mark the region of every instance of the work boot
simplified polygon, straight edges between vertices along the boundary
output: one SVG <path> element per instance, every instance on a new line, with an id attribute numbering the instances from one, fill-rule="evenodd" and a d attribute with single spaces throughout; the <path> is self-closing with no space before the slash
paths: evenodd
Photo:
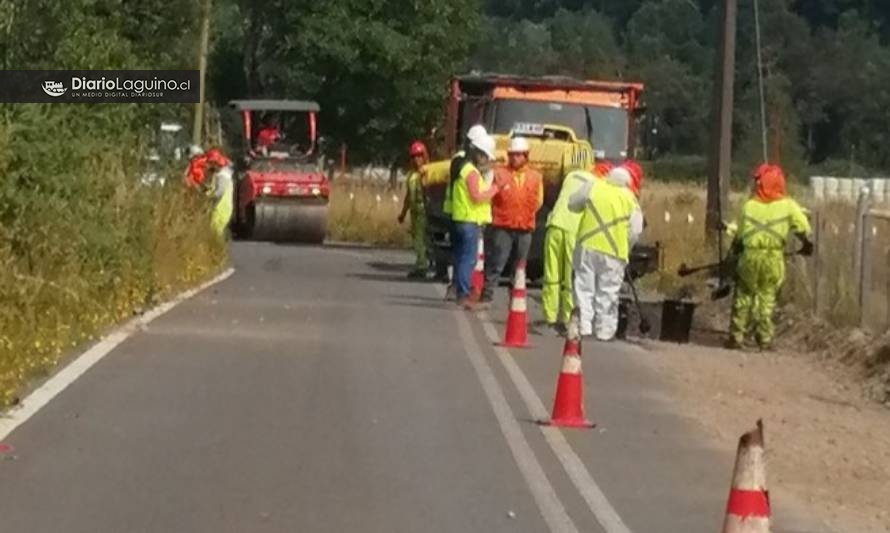
<path id="1" fill-rule="evenodd" d="M 558 336 L 562 337 L 566 337 L 568 333 L 568 328 L 564 323 L 559 322 L 551 324 L 552 328 Z"/>
<path id="2" fill-rule="evenodd" d="M 475 309 L 480 310 L 486 310 L 491 308 L 493 300 L 490 294 L 485 294 L 483 293 L 479 299 L 475 304 Z"/>
<path id="3" fill-rule="evenodd" d="M 407 275 L 408 279 L 426 279 L 427 275 L 427 271 L 424 269 L 415 269 L 410 271 Z"/>
<path id="4" fill-rule="evenodd" d="M 739 341 L 731 337 L 726 340 L 724 344 L 724 348 L 730 350 L 740 350 L 744 347 Z"/>

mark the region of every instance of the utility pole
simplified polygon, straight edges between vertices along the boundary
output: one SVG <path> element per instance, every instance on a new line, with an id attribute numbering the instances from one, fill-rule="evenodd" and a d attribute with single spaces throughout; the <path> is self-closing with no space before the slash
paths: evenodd
<path id="1" fill-rule="evenodd" d="M 721 14 L 723 23 L 715 69 L 715 78 L 712 107 L 712 145 L 709 156 L 709 172 L 707 196 L 706 230 L 712 239 L 723 218 L 723 212 L 728 205 L 732 159 L 732 134 L 737 13 L 737 0 L 722 0 Z"/>
<path id="2" fill-rule="evenodd" d="M 203 137 L 203 116 L 205 97 L 207 59 L 209 44 L 210 22 L 211 16 L 212 0 L 202 0 L 202 22 L 199 52 L 199 69 L 200 73 L 199 82 L 199 103 L 195 104 L 192 142 L 195 145 L 201 146 Z"/>

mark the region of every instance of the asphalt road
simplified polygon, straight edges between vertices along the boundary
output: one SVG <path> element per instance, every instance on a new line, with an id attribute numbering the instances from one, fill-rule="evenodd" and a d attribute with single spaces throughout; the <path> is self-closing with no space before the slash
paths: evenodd
<path id="1" fill-rule="evenodd" d="M 668 392 L 635 358 L 659 355 L 643 347 L 620 343 L 584 345 L 587 410 L 598 426 L 586 431 L 544 428 L 534 422 L 549 411 L 563 343 L 556 337 L 532 335 L 533 349 L 505 351 L 492 344 L 503 328 L 504 301 L 487 314 L 468 314 L 442 301 L 440 285 L 407 281 L 404 275 L 411 258 L 400 252 L 237 243 L 233 251 L 235 275 L 175 307 L 126 340 L 3 440 L 13 451 L 0 456 L 0 531 L 5 533 L 268 532 L 521 532 L 691 533 L 720 531 L 735 450 L 712 450 L 694 423 L 675 411 Z M 822 531 L 800 520 L 806 510 L 777 502 L 778 532 Z M 756 413 L 739 413 L 753 423 Z"/>

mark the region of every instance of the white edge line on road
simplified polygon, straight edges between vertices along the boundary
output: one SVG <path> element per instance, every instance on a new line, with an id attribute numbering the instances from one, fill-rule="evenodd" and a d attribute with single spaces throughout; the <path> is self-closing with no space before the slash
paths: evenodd
<path id="1" fill-rule="evenodd" d="M 608 500 L 581 460 L 567 441 L 560 428 L 541 426 L 542 433 L 573 483 L 606 533 L 632 533 Z M 479 312 L 478 316 L 488 339 L 494 344 L 495 351 L 527 407 L 532 417 L 538 420 L 545 420 L 549 418 L 549 414 L 540 398 L 522 370 L 516 363 L 508 350 L 497 345 L 499 339 L 495 328 L 486 312 Z"/>
<path id="2" fill-rule="evenodd" d="M 234 268 L 229 268 L 218 276 L 199 286 L 181 293 L 172 299 L 156 307 L 118 327 L 101 340 L 80 355 L 29 395 L 18 405 L 0 417 L 0 440 L 4 439 L 18 427 L 24 423 L 60 393 L 125 340 L 151 322 L 172 309 L 179 304 L 211 286 L 223 281 L 234 273 Z"/>
<path id="3" fill-rule="evenodd" d="M 544 519 L 551 532 L 556 533 L 577 533 L 578 529 L 568 515 L 524 435 L 495 376 L 482 354 L 481 348 L 472 331 L 468 318 L 460 311 L 454 311 L 458 326 L 459 333 L 464 345 L 464 350 L 474 369 L 496 417 L 502 433 Z"/>

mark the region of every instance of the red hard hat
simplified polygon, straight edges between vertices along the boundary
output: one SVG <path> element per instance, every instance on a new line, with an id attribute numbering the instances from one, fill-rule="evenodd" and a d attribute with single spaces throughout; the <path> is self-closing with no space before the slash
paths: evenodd
<path id="1" fill-rule="evenodd" d="M 210 163 L 216 165 L 220 167 L 224 167 L 230 164 L 230 160 L 223 155 L 221 151 L 217 148 L 212 148 L 206 152 L 206 160 Z"/>
<path id="2" fill-rule="evenodd" d="M 639 197 L 643 179 L 643 171 L 640 165 L 636 162 L 632 160 L 628 160 L 621 165 L 630 173 L 631 177 L 630 188 L 635 195 Z"/>
<path id="3" fill-rule="evenodd" d="M 427 156 L 427 149 L 423 142 L 417 140 L 412 142 L 409 148 L 409 154 L 411 157 L 422 156 Z"/>

